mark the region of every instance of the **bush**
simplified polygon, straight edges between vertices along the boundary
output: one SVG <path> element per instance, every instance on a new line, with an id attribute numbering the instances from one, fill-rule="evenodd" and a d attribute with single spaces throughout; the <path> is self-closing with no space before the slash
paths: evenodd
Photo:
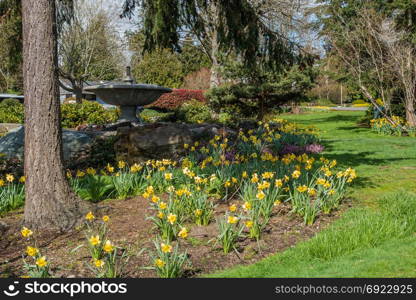
<path id="1" fill-rule="evenodd" d="M 140 116 L 144 122 L 151 122 L 149 123 L 158 122 L 168 122 L 173 120 L 174 114 L 173 112 L 169 112 L 165 113 L 166 112 L 160 112 L 156 110 L 148 109 L 144 109 L 140 114 Z"/>
<path id="2" fill-rule="evenodd" d="M 178 56 L 178 55 L 167 49 L 162 49 L 147 53 L 146 53 L 140 61 L 133 64 L 133 74 L 137 82 L 149 84 L 155 84 L 171 88 L 178 88 L 182 85 L 183 79 L 183 73 L 182 64 Z"/>
<path id="3" fill-rule="evenodd" d="M 23 123 L 24 121 L 24 105 L 19 102 L 18 100 L 12 99 L 4 99 L 0 104 L 0 123 Z"/>
<path id="4" fill-rule="evenodd" d="M 174 110 L 180 107 L 184 103 L 192 100 L 196 100 L 203 103 L 208 102 L 204 95 L 204 91 L 202 90 L 175 89 L 170 93 L 163 94 L 157 101 L 146 107 L 151 108 L 156 108 L 168 110 Z"/>
<path id="5" fill-rule="evenodd" d="M 61 104 L 62 122 L 62 126 L 68 128 L 73 128 L 79 125 L 85 124 L 89 124 L 102 125 L 108 123 L 112 123 L 116 121 L 119 113 L 117 109 L 111 109 L 107 110 L 100 104 L 96 102 L 90 101 L 83 101 L 82 104 Z"/>
<path id="6" fill-rule="evenodd" d="M 88 101 L 84 100 L 82 104 L 68 103 L 61 104 L 62 120 L 62 126 L 68 128 L 73 128 L 79 125 L 86 124 L 91 124 L 102 125 L 108 123 L 116 122 L 119 113 L 117 109 L 106 109 L 99 103 L 92 101 Z M 13 99 L 6 99 L 0 103 L 0 123 L 24 123 L 24 105 L 18 101 Z"/>
<path id="7" fill-rule="evenodd" d="M 352 105 L 357 105 L 368 104 L 367 102 L 361 99 L 357 99 L 359 100 L 354 100 L 352 103 Z"/>
<path id="8" fill-rule="evenodd" d="M 208 68 L 203 68 L 199 70 L 191 73 L 187 75 L 184 79 L 183 88 L 188 89 L 201 89 L 205 90 L 210 88 L 211 72 L 212 71 Z"/>
<path id="9" fill-rule="evenodd" d="M 176 115 L 177 119 L 183 121 L 187 123 L 194 123 L 207 122 L 211 120 L 211 112 L 208 106 L 207 105 L 196 100 L 192 100 L 190 101 L 185 103 L 176 111 Z"/>

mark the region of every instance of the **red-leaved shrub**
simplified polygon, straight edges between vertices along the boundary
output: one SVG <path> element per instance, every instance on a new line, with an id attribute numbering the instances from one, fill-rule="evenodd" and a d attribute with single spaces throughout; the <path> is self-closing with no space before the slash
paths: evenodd
<path id="1" fill-rule="evenodd" d="M 202 102 L 206 104 L 207 100 L 204 95 L 205 90 L 199 90 L 177 89 L 172 89 L 174 90 L 170 93 L 163 94 L 157 101 L 147 106 L 147 107 L 152 108 L 157 108 L 170 110 L 174 110 L 179 107 L 184 103 L 193 99 Z"/>

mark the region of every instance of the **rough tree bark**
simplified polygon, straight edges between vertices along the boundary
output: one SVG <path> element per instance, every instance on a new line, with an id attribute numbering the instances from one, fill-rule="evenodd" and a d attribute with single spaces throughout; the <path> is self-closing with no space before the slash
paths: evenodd
<path id="1" fill-rule="evenodd" d="M 24 217 L 26 224 L 35 228 L 46 228 L 56 230 L 68 230 L 78 223 L 87 208 L 86 204 L 75 195 L 71 190 L 64 173 L 62 144 L 62 132 L 60 124 L 60 104 L 58 94 L 57 48 L 55 14 L 55 0 L 23 0 L 23 48 L 24 62 L 23 66 L 24 76 L 25 108 L 25 153 L 24 166 L 26 178 L 25 193 L 26 199 Z"/>

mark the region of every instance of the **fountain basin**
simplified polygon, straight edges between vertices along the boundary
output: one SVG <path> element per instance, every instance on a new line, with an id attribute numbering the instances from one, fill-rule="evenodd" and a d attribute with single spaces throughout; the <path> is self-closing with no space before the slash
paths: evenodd
<path id="1" fill-rule="evenodd" d="M 105 84 L 101 85 L 91 86 L 85 88 L 85 90 L 93 93 L 107 104 L 120 106 L 121 114 L 118 122 L 140 122 L 136 115 L 136 111 L 137 107 L 150 104 L 156 101 L 162 94 L 171 92 L 171 89 L 155 85 L 145 84 Z"/>

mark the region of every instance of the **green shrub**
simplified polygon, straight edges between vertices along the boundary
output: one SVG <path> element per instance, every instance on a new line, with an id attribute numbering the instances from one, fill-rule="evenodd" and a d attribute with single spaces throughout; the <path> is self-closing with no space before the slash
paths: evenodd
<path id="1" fill-rule="evenodd" d="M 359 105 L 368 104 L 367 102 L 361 99 L 357 99 L 359 100 L 354 100 L 352 103 L 352 105 Z"/>
<path id="2" fill-rule="evenodd" d="M 165 122 L 172 121 L 174 114 L 173 112 L 165 112 L 167 113 L 157 111 L 157 110 L 148 109 L 144 109 L 140 114 L 140 116 L 144 122 L 151 122 L 149 123 L 158 122 Z"/>
<path id="3" fill-rule="evenodd" d="M 207 105 L 196 100 L 191 100 L 191 101 L 184 103 L 181 107 L 180 106 L 176 112 L 176 116 L 178 120 L 183 121 L 187 123 L 194 123 L 207 122 L 211 120 L 211 111 L 209 107 Z"/>
<path id="4" fill-rule="evenodd" d="M 13 99 L 4 99 L 0 104 L 0 123 L 23 123 L 24 119 L 24 105 L 22 104 L 17 100 Z"/>
<path id="5" fill-rule="evenodd" d="M 218 115 L 218 122 L 225 125 L 229 126 L 236 123 L 234 122 L 236 121 L 230 113 L 223 112 Z"/>
<path id="6" fill-rule="evenodd" d="M 139 62 L 133 63 L 133 74 L 137 82 L 149 84 L 155 84 L 171 88 L 179 88 L 182 84 L 184 75 L 181 62 L 178 55 L 167 49 L 159 49 L 145 54 Z"/>
<path id="7" fill-rule="evenodd" d="M 119 113 L 117 109 L 106 109 L 100 104 L 96 102 L 90 101 L 83 101 L 82 104 L 61 104 L 62 120 L 62 126 L 68 128 L 73 128 L 79 125 L 84 124 L 89 124 L 102 125 L 108 123 L 112 123 L 116 121 Z"/>

